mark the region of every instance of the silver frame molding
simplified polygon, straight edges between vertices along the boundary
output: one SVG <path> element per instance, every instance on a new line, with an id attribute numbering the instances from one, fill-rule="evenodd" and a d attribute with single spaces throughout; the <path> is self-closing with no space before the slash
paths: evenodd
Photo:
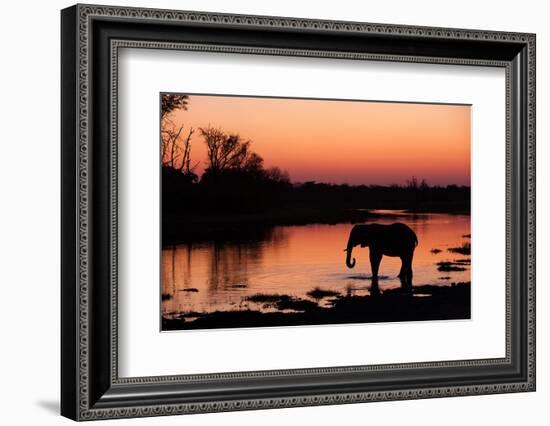
<path id="1" fill-rule="evenodd" d="M 378 401 L 458 396 L 535 390 L 535 35 L 530 34 L 257 16 L 83 5 L 77 5 L 62 11 L 62 317 L 62 414 L 76 420 L 86 420 Z M 506 70 L 506 352 L 505 358 L 421 363 L 352 366 L 194 375 L 118 378 L 117 271 L 117 171 L 118 53 L 120 48 L 182 50 L 282 56 L 302 56 L 341 59 L 500 67 Z M 311 34 L 327 38 L 335 48 L 322 48 L 301 40 Z M 227 45 L 212 41 L 208 32 L 213 29 L 229 34 Z M 251 34 L 267 34 L 262 46 L 247 41 Z M 232 382 L 244 384 L 236 394 L 223 389 Z M 388 43 L 398 40 L 405 49 L 389 51 Z M 408 47 L 418 45 L 418 54 L 404 54 Z M 414 383 L 429 377 L 431 385 L 421 386 Z M 176 39 L 173 28 L 181 29 L 181 39 Z M 445 48 L 457 55 L 444 56 Z M 341 388 L 334 384 L 336 380 L 345 383 Z M 467 377 L 468 385 L 457 384 Z"/>

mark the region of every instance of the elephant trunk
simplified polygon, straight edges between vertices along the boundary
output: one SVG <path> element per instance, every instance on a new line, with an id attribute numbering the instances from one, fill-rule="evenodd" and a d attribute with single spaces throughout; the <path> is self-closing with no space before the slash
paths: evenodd
<path id="1" fill-rule="evenodd" d="M 353 246 L 349 240 L 346 250 L 347 254 L 346 255 L 346 264 L 349 269 L 354 268 L 356 262 L 354 257 L 353 259 L 351 258 L 353 247 Z"/>

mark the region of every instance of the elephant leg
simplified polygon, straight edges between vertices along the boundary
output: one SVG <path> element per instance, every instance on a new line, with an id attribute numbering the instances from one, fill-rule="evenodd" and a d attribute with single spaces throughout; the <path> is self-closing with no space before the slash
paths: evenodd
<path id="1" fill-rule="evenodd" d="M 408 260 L 408 278 L 409 286 L 412 292 L 413 282 L 413 275 L 412 262 L 414 254 L 414 248 L 413 251 L 412 251 L 409 259 Z"/>
<path id="2" fill-rule="evenodd" d="M 408 274 L 408 283 L 409 287 L 411 290 L 412 292 L 413 282 L 413 278 L 412 261 L 412 257 L 411 257 L 409 265 Z"/>
<path id="3" fill-rule="evenodd" d="M 405 277 L 406 271 L 405 265 L 403 259 L 402 260 L 402 265 L 399 273 L 398 276 L 400 279 Z"/>
<path id="4" fill-rule="evenodd" d="M 375 251 L 371 250 L 369 254 L 371 266 L 372 274 L 372 279 L 371 294 L 379 294 L 378 280 L 378 276 L 379 266 L 381 262 L 382 258 L 382 254 Z"/>
<path id="5" fill-rule="evenodd" d="M 412 279 L 413 275 L 412 268 L 412 254 L 410 254 L 401 258 L 402 262 L 402 266 L 400 274 L 400 278 L 401 284 L 403 289 L 408 292 L 412 291 Z"/>

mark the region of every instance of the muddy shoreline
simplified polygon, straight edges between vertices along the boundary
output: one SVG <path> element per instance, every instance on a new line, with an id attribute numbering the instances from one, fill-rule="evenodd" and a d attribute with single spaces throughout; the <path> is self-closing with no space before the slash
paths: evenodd
<path id="1" fill-rule="evenodd" d="M 175 317 L 162 317 L 162 331 L 259 327 L 367 323 L 467 319 L 471 319 L 471 286 L 469 282 L 455 283 L 448 286 L 424 285 L 415 286 L 412 294 L 403 293 L 400 289 L 385 290 L 380 295 L 370 296 L 339 295 L 329 299 L 329 306 L 323 306 L 305 299 L 293 298 L 287 295 L 271 296 L 272 303 L 280 303 L 279 307 L 287 311 L 265 312 L 250 310 L 219 311 L 208 313 L 185 313 Z"/>

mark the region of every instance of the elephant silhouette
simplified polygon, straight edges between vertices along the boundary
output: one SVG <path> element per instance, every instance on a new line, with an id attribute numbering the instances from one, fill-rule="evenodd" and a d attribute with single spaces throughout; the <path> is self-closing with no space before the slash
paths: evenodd
<path id="1" fill-rule="evenodd" d="M 409 227 L 402 223 L 395 223 L 388 225 L 372 223 L 374 224 L 367 224 L 355 225 L 350 232 L 346 249 L 346 264 L 348 268 L 353 268 L 356 262 L 352 255 L 353 248 L 358 245 L 362 247 L 369 247 L 369 255 L 372 271 L 372 281 L 371 294 L 379 294 L 378 279 L 378 273 L 380 264 L 383 256 L 400 257 L 402 262 L 401 269 L 399 275 L 402 289 L 408 292 L 412 292 L 412 280 L 413 276 L 412 267 L 412 262 L 415 249 L 418 243 L 417 237 L 414 231 Z"/>

